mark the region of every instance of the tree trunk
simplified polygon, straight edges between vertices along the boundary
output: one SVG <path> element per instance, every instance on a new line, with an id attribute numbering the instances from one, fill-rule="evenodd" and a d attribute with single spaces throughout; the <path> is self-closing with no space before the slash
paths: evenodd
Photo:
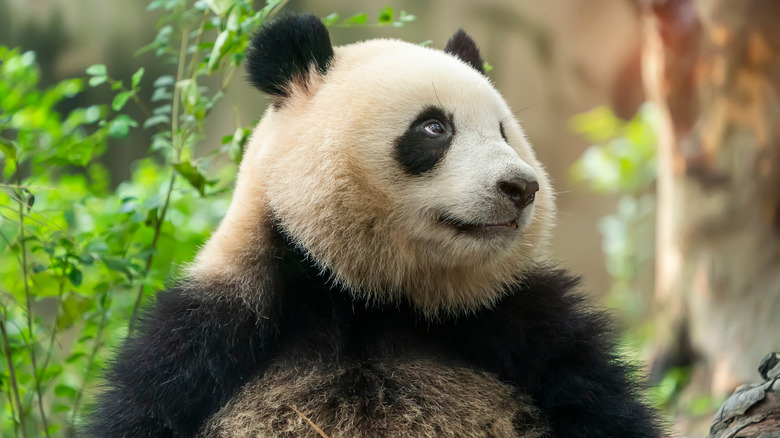
<path id="1" fill-rule="evenodd" d="M 766 356 L 760 365 L 759 370 L 765 381 L 757 384 L 741 386 L 721 407 L 715 416 L 708 438 L 768 438 L 780 436 L 780 353 L 775 352 Z"/>
<path id="2" fill-rule="evenodd" d="M 770 351 L 780 350 L 780 0 L 649 0 L 642 71 L 647 95 L 662 111 L 659 140 L 656 293 L 656 320 L 664 353 L 657 357 L 658 364 L 673 364 L 683 351 L 695 363 L 694 376 L 706 376 L 698 382 L 717 395 L 727 395 L 739 384 L 758 380 L 755 365 Z"/>

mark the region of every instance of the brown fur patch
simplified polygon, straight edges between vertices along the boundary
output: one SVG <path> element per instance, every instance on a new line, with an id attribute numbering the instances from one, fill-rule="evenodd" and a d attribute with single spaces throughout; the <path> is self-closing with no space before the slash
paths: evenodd
<path id="1" fill-rule="evenodd" d="M 463 366 L 444 365 L 433 360 L 421 359 L 406 359 L 383 363 L 326 364 L 314 361 L 302 367 L 292 367 L 285 361 L 278 362 L 269 369 L 264 377 L 246 385 L 234 399 L 207 422 L 199 435 L 205 437 L 318 437 L 317 433 L 308 422 L 295 412 L 296 408 L 331 438 L 348 437 L 511 437 L 534 438 L 543 436 L 547 429 L 539 419 L 537 410 L 531 405 L 531 400 L 518 394 L 517 390 L 500 382 L 492 375 Z"/>

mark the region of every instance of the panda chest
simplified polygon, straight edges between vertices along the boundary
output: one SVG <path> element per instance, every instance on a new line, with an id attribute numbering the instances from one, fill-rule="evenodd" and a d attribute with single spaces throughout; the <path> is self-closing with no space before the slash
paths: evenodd
<path id="1" fill-rule="evenodd" d="M 430 437 L 451 436 L 520 437 L 527 438 L 543 436 L 546 429 L 530 399 L 488 373 L 433 358 L 400 358 L 385 360 L 359 360 L 327 361 L 316 359 L 291 361 L 293 354 L 275 360 L 262 376 L 244 385 L 233 398 L 204 425 L 200 436 L 231 437 L 319 436 L 318 428 L 328 437 L 373 437 L 406 436 Z"/>

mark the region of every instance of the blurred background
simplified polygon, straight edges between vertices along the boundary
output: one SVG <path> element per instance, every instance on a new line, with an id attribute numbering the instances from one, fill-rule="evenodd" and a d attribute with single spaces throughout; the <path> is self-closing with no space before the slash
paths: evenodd
<path id="1" fill-rule="evenodd" d="M 127 322 L 151 292 L 179 274 L 227 208 L 232 180 L 249 129 L 261 115 L 268 102 L 242 79 L 241 54 L 251 29 L 273 15 L 305 10 L 326 19 L 335 45 L 371 38 L 396 38 L 442 48 L 457 29 L 464 28 L 479 44 L 491 78 L 515 112 L 556 186 L 559 212 L 552 250 L 564 265 L 583 275 L 583 287 L 621 316 L 626 352 L 642 362 L 653 384 L 648 396 L 664 410 L 682 436 L 706 437 L 715 409 L 738 385 L 761 380 L 756 368 L 765 354 L 780 349 L 780 61 L 780 4 L 768 1 L 672 0 L 480 0 L 292 0 L 288 2 L 212 1 L 0 0 L 0 150 L 0 265 L 4 343 L 0 399 L 8 415 L 0 426 L 3 436 L 69 436 L 99 383 L 99 372 L 114 345 L 127 333 Z"/>

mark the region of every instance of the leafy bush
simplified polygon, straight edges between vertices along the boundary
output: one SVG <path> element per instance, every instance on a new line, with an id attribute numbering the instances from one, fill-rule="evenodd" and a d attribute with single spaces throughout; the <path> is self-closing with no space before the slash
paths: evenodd
<path id="1" fill-rule="evenodd" d="M 249 34 L 285 6 L 287 0 L 269 0 L 263 8 L 254 11 L 250 0 L 153 0 L 147 8 L 163 12 L 154 41 L 138 52 L 152 51 L 160 60 L 177 66 L 174 74 L 149 79 L 142 67 L 129 78 L 112 78 L 104 65 L 89 66 L 86 78 L 69 79 L 42 90 L 34 54 L 0 46 L 0 291 L 0 329 L 3 358 L 0 368 L 0 400 L 4 413 L 0 436 L 72 435 L 99 382 L 99 373 L 111 351 L 126 334 L 145 298 L 191 258 L 227 209 L 232 181 L 250 130 L 241 125 L 223 139 L 223 147 L 196 158 L 194 148 L 203 137 L 206 119 L 240 70 Z M 133 164 L 132 177 L 113 188 L 102 160 L 110 141 L 126 141 L 132 129 L 153 131 L 147 157 Z M 107 87 L 113 94 L 112 101 L 62 113 L 57 109 L 87 87 Z M 386 7 L 372 26 L 402 26 L 415 17 Z M 368 23 L 365 13 L 343 18 L 334 13 L 323 19 L 330 26 L 359 26 Z M 139 105 L 146 119 L 136 120 L 126 113 L 127 105 Z M 154 88 L 150 102 L 140 99 L 142 86 Z"/>
<path id="2" fill-rule="evenodd" d="M 572 118 L 570 122 L 573 130 L 593 143 L 574 164 L 571 170 L 575 179 L 587 183 L 595 192 L 620 195 L 617 211 L 602 218 L 599 228 L 603 236 L 602 246 L 605 256 L 607 270 L 613 280 L 611 289 L 607 296 L 608 304 L 613 307 L 620 308 L 633 325 L 639 321 L 646 309 L 642 309 L 642 291 L 638 289 L 637 275 L 652 262 L 654 254 L 653 232 L 655 209 L 654 185 L 656 178 L 656 139 L 655 130 L 657 114 L 653 106 L 645 104 L 632 120 L 624 121 L 613 114 L 610 108 L 602 106 Z"/>

